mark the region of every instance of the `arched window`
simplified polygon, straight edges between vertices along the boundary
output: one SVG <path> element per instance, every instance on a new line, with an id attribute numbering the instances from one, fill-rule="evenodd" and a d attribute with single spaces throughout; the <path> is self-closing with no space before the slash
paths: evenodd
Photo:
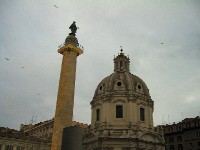
<path id="1" fill-rule="evenodd" d="M 96 121 L 100 121 L 100 109 L 97 109 L 96 112 Z"/>
<path id="2" fill-rule="evenodd" d="M 123 68 L 123 61 L 121 59 L 120 64 L 120 70 L 124 69 Z"/>
<path id="3" fill-rule="evenodd" d="M 123 106 L 121 105 L 117 105 L 116 108 L 116 118 L 123 118 Z"/>
<path id="4" fill-rule="evenodd" d="M 145 121 L 145 109 L 144 108 L 140 108 L 140 119 L 141 121 Z"/>

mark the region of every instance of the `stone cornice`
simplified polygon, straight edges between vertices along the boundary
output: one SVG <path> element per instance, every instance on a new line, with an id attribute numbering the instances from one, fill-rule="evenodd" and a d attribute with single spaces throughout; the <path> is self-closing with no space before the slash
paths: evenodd
<path id="1" fill-rule="evenodd" d="M 112 99 L 115 98 L 123 99 L 124 102 L 124 99 L 127 99 L 127 102 L 138 103 L 143 103 L 143 105 L 152 107 L 153 108 L 154 103 L 150 96 L 145 95 L 140 93 L 130 92 L 118 91 L 114 91 L 116 92 L 109 92 L 97 95 L 98 96 L 93 97 L 93 100 L 89 103 L 93 106 L 92 107 L 96 105 L 96 103 L 100 103 L 109 102 L 107 103 L 111 102 Z"/>

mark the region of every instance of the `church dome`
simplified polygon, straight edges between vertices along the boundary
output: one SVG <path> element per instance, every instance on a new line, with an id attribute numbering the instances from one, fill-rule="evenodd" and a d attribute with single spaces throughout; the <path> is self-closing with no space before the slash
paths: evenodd
<path id="1" fill-rule="evenodd" d="M 106 94 L 109 92 L 123 92 L 136 93 L 145 95 L 150 97 L 149 90 L 147 87 L 147 86 L 143 80 L 137 76 L 132 74 L 128 72 L 115 72 L 113 73 L 102 80 L 97 87 L 95 91 L 95 93 L 94 97 L 98 96 L 99 95 Z"/>
<path id="2" fill-rule="evenodd" d="M 130 73 L 129 68 L 130 59 L 124 55 L 125 54 L 121 52 L 115 59 L 114 57 L 114 73 L 113 73 L 102 80 L 98 85 L 95 91 L 94 98 L 100 96 L 105 95 L 103 94 L 113 93 L 113 94 L 118 92 L 122 93 L 133 94 L 137 94 L 142 95 L 148 97 L 150 97 L 149 90 L 147 86 L 143 80 L 137 76 Z"/>

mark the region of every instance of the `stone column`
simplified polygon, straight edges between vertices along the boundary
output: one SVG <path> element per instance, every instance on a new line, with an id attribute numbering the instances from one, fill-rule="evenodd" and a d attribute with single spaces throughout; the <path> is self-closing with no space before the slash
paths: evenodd
<path id="1" fill-rule="evenodd" d="M 74 98 L 75 83 L 76 69 L 76 62 L 77 56 L 83 53 L 83 51 L 74 45 L 68 44 L 58 50 L 58 52 L 62 54 L 63 56 L 62 64 L 61 69 L 59 85 L 57 97 L 56 110 L 54 120 L 54 130 L 53 134 L 51 150 L 61 150 L 62 143 L 63 131 L 64 128 L 72 125 L 73 114 Z"/>

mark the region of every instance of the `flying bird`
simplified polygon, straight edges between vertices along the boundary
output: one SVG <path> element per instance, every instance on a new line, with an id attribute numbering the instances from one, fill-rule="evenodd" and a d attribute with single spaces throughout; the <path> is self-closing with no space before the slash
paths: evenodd
<path id="1" fill-rule="evenodd" d="M 8 60 L 10 59 L 6 58 L 4 59 Z"/>
<path id="2" fill-rule="evenodd" d="M 162 44 L 164 43 L 159 43 Z"/>
<path id="3" fill-rule="evenodd" d="M 54 7 L 58 8 L 58 6 L 54 5 Z"/>

